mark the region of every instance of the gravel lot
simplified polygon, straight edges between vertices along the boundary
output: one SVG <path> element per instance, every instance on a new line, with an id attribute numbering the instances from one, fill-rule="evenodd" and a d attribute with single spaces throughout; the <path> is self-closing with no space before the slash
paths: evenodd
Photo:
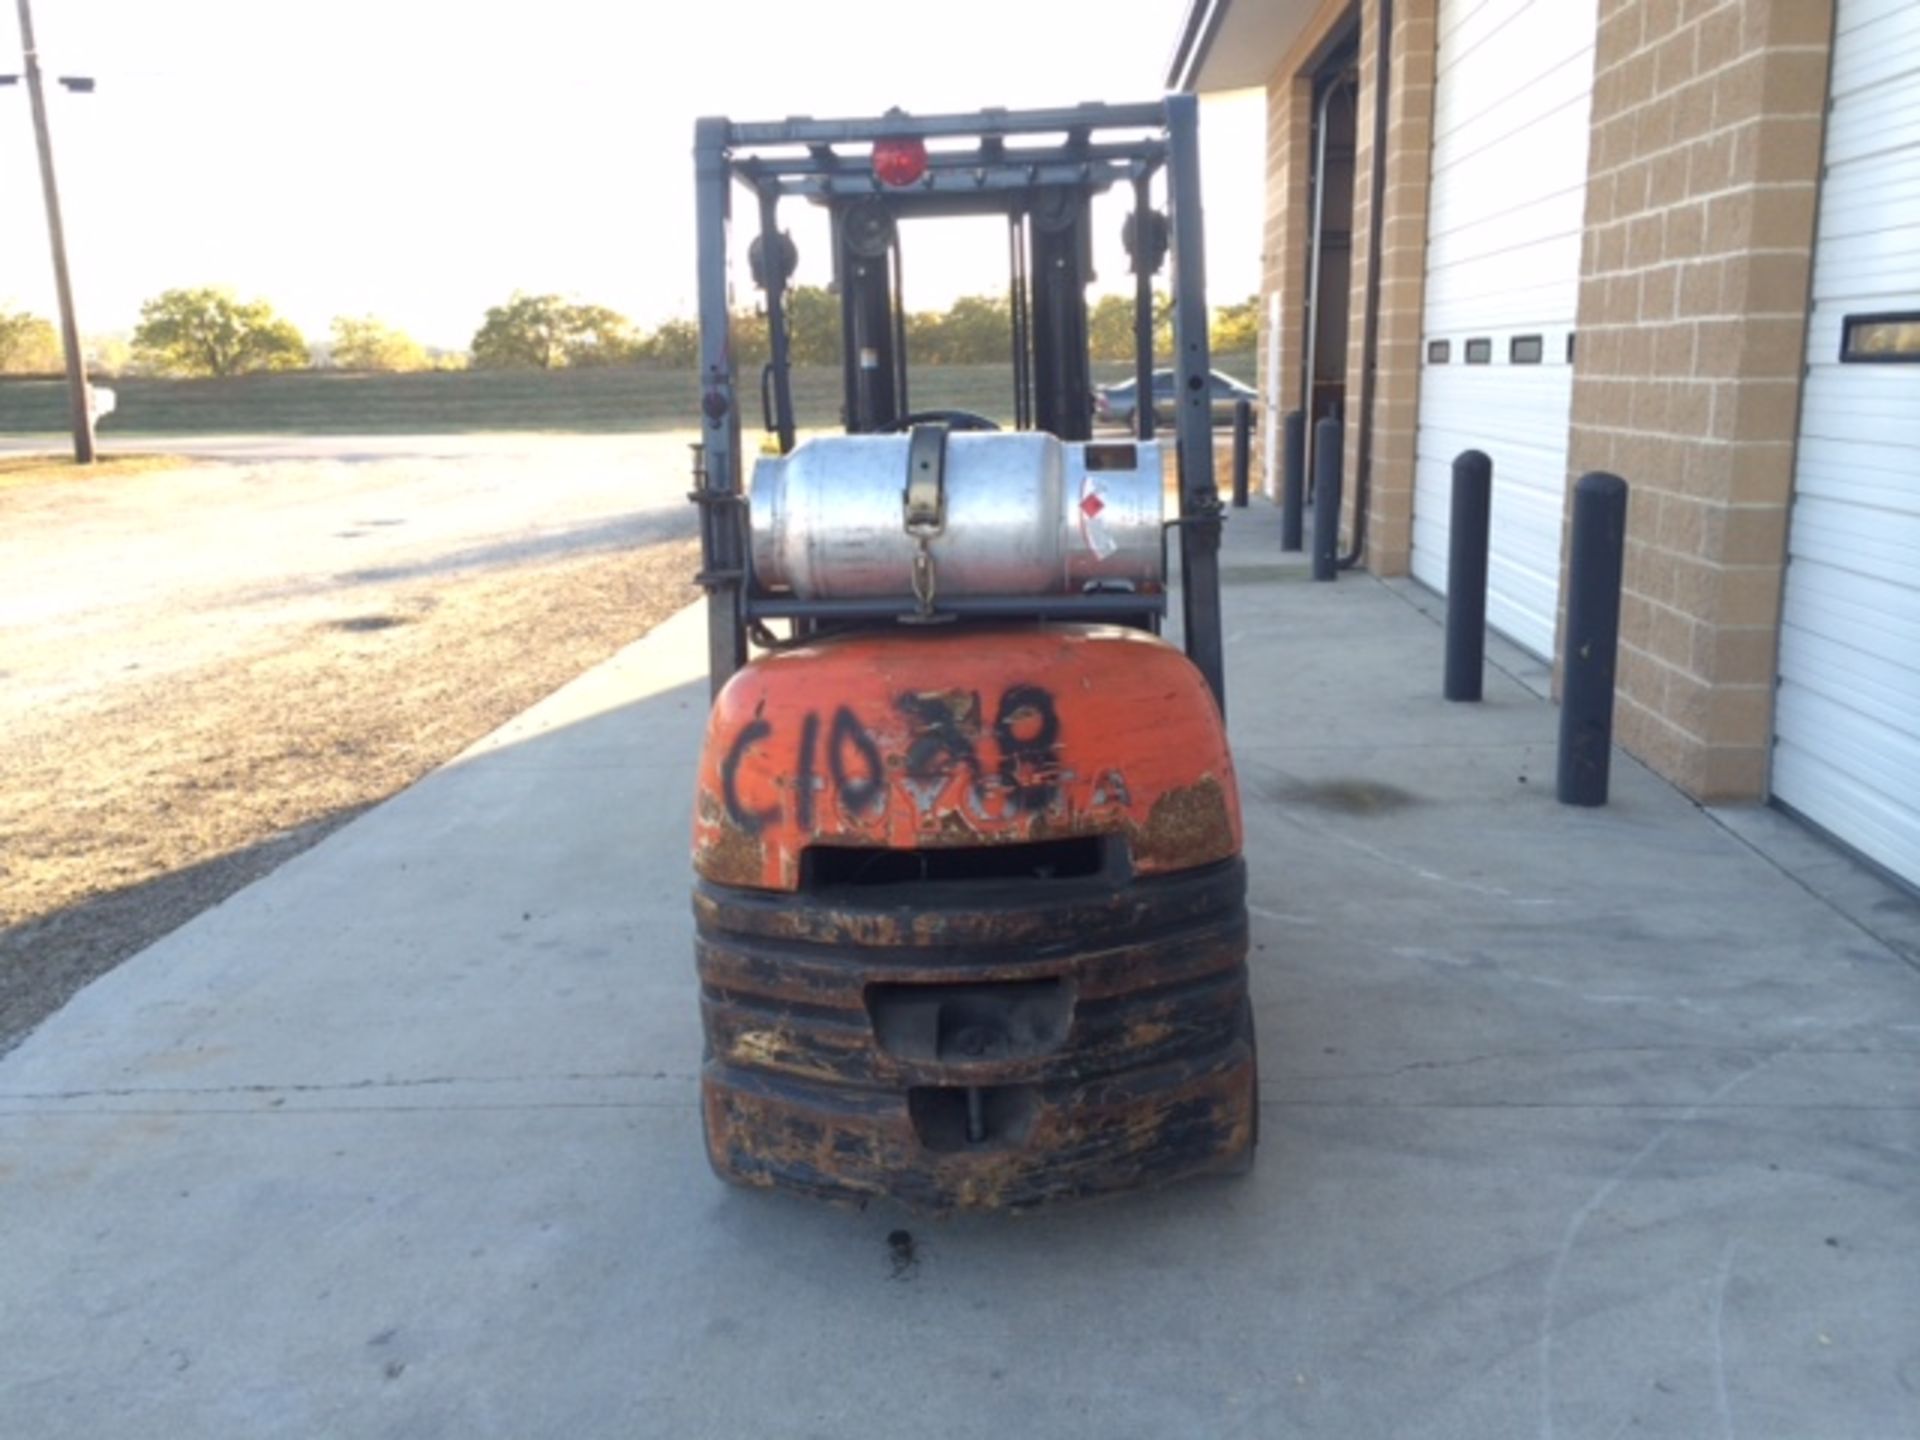
<path id="1" fill-rule="evenodd" d="M 92 482 L 59 481 L 0 490 L 0 989 L 0 1053 L 89 980 L 411 782 L 696 597 L 684 434 L 574 439 L 536 436 L 219 443 L 220 460 L 181 470 Z"/>

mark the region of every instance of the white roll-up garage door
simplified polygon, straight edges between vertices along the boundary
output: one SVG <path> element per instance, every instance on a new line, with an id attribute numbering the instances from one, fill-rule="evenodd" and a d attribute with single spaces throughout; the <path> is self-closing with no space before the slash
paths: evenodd
<path id="1" fill-rule="evenodd" d="M 1773 787 L 1776 798 L 1910 882 L 1920 884 L 1920 5 L 1911 0 L 1842 0 L 1837 9 L 1832 88 L 1814 265 L 1813 292 L 1781 635 Z"/>
<path id="2" fill-rule="evenodd" d="M 1489 572 L 1489 624 L 1541 656 L 1551 653 L 1555 635 L 1572 385 L 1570 340 L 1576 313 L 1585 201 L 1597 0 L 1440 0 L 1413 533 L 1412 568 L 1417 579 L 1446 592 L 1451 462 L 1461 450 L 1478 447 L 1493 457 L 1495 480 Z"/>

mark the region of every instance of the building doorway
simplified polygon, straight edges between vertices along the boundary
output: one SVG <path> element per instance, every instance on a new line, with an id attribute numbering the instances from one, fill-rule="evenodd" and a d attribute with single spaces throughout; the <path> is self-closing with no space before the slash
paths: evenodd
<path id="1" fill-rule="evenodd" d="M 1345 412 L 1351 287 L 1357 103 L 1357 38 L 1345 39 L 1315 73 L 1310 146 L 1307 302 L 1300 405 L 1306 415 L 1306 475 L 1313 474 L 1312 448 L 1316 421 L 1327 416 L 1342 422 Z"/>

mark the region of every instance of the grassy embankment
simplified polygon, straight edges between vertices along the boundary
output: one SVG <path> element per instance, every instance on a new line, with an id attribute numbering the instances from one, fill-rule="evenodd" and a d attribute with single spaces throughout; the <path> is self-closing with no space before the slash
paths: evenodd
<path id="1" fill-rule="evenodd" d="M 282 434 L 423 434 L 485 431 L 636 432 L 691 428 L 698 418 L 696 382 L 688 373 L 632 368 L 547 371 L 484 371 L 375 374 L 296 372 L 217 380 L 122 379 L 108 382 L 117 393 L 117 411 L 100 427 L 103 440 L 135 435 Z M 1010 367 L 1000 364 L 930 366 L 910 373 L 914 408 L 971 409 L 1007 424 L 1012 416 Z M 66 425 L 65 388 L 56 380 L 0 379 L 0 435 L 58 435 Z M 793 384 L 801 427 L 832 427 L 838 424 L 841 376 L 838 367 L 798 367 Z M 741 375 L 743 419 L 750 432 L 759 430 L 758 376 Z M 1250 354 L 1216 357 L 1216 367 L 1250 380 L 1254 362 Z M 1096 383 L 1124 378 L 1132 372 L 1124 362 L 1095 365 Z"/>

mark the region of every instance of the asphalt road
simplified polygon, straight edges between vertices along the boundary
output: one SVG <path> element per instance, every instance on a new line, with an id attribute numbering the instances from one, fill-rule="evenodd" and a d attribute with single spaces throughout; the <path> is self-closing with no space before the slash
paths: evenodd
<path id="1" fill-rule="evenodd" d="M 120 477 L 94 485 L 38 486 L 0 496 L 0 728 L 13 717 L 78 695 L 98 695 L 119 683 L 197 668 L 253 645 L 263 627 L 304 626 L 340 617 L 356 590 L 617 549 L 694 532 L 694 518 L 686 502 L 687 434 L 591 437 L 504 434 L 437 437 L 232 437 L 141 440 L 139 451 L 189 454 L 211 462 L 186 469 Z M 46 445 L 0 440 L 0 454 L 44 449 Z"/>

